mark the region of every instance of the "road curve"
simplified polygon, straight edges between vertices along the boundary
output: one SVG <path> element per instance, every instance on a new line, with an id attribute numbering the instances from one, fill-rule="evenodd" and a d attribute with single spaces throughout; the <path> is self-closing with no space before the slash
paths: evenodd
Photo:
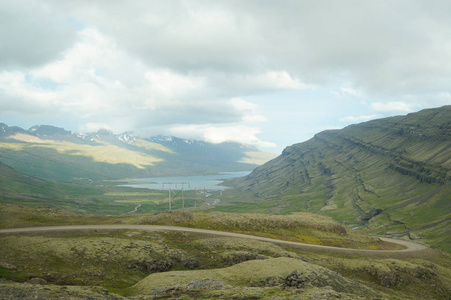
<path id="1" fill-rule="evenodd" d="M 56 226 L 34 227 L 23 228 L 1 229 L 0 234 L 29 233 L 34 233 L 54 231 L 89 230 L 132 230 L 155 231 L 177 231 L 229 237 L 242 238 L 287 245 L 306 250 L 315 251 L 323 251 L 337 253 L 362 254 L 388 254 L 388 256 L 393 256 L 393 254 L 405 254 L 411 252 L 416 252 L 428 249 L 427 246 L 410 241 L 379 237 L 383 241 L 399 245 L 405 247 L 403 250 L 367 250 L 361 249 L 343 248 L 328 246 L 308 244 L 274 239 L 257 236 L 236 233 L 202 229 L 172 226 L 152 225 L 68 225 L 66 226 Z"/>

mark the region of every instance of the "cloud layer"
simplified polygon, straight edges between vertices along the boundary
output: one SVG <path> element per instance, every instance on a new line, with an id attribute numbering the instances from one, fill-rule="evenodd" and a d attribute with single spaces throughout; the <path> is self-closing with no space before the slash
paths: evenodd
<path id="1" fill-rule="evenodd" d="M 219 142 L 230 140 L 268 147 L 285 141 L 274 135 L 265 135 L 270 122 L 275 126 L 284 121 L 280 107 L 286 110 L 285 116 L 292 115 L 293 107 L 315 111 L 314 115 L 330 122 L 314 125 L 319 128 L 393 114 L 410 112 L 427 107 L 450 104 L 451 64 L 451 2 L 445 1 L 380 1 L 232 1 L 108 1 L 11 1 L 0 3 L 0 38 L 5 41 L 0 48 L 0 116 L 27 116 L 43 122 L 55 116 L 68 121 L 75 130 L 93 130 L 107 128 L 117 132 L 134 131 L 144 135 L 165 134 L 179 134 Z M 339 107 L 332 123 L 326 107 Z M 287 98 L 282 97 L 287 92 L 298 94 Z M 270 102 L 258 99 L 272 97 Z"/>

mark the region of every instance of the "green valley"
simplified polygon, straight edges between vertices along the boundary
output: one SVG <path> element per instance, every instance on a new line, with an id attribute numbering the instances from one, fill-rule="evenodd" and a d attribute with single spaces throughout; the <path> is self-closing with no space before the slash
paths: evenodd
<path id="1" fill-rule="evenodd" d="M 74 134 L 53 126 L 39 126 L 26 130 L 3 125 L 0 139 L 0 299 L 53 299 L 382 299 L 449 299 L 451 292 L 450 228 L 451 224 L 451 105 L 407 115 L 377 120 L 319 133 L 309 141 L 287 147 L 280 156 L 266 162 L 272 156 L 249 146 L 232 143 L 214 144 L 171 137 L 139 138 L 102 131 L 89 135 Z M 224 191 L 185 191 L 183 206 L 178 191 L 173 191 L 172 211 L 168 211 L 168 190 L 153 190 L 120 186 L 135 178 L 170 175 L 214 174 L 219 171 L 253 170 L 248 176 L 225 181 L 229 188 Z M 401 238 L 419 247 L 412 250 L 400 242 L 383 237 Z M 135 225 L 168 226 L 175 229 L 146 229 Z M 45 229 L 48 226 L 73 226 L 60 230 Z M 23 232 L 8 232 L 4 229 L 25 228 Z M 87 228 L 83 225 L 107 226 Z"/>

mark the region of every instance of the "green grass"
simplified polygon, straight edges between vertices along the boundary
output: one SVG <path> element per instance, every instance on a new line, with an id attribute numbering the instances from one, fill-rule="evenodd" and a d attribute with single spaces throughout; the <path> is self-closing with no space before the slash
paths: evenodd
<path id="1" fill-rule="evenodd" d="M 156 287 L 181 286 L 177 290 L 178 296 L 208 298 L 218 295 L 231 297 L 238 289 L 248 297 L 255 292 L 263 298 L 272 296 L 289 297 L 294 289 L 280 288 L 284 278 L 293 271 L 301 271 L 308 283 L 302 294 L 314 296 L 324 285 L 332 286 L 335 292 L 364 296 L 382 296 L 392 299 L 420 296 L 424 298 L 441 298 L 449 287 L 450 269 L 451 265 L 449 257 L 417 258 L 404 259 L 368 258 L 346 255 L 331 255 L 308 253 L 287 246 L 283 247 L 265 242 L 209 236 L 177 232 L 142 232 L 125 230 L 110 232 L 60 232 L 43 236 L 38 234 L 22 235 L 11 237 L 0 237 L 0 250 L 2 254 L 2 261 L 16 266 L 19 271 L 7 270 L 0 267 L 0 278 L 22 283 L 32 277 L 44 278 L 51 284 L 89 286 L 100 286 L 125 296 L 151 294 Z M 223 288 L 200 291 L 186 290 L 186 283 L 204 279 L 223 281 L 227 285 Z M 160 265 L 160 273 L 155 269 L 149 273 L 145 266 Z M 274 286 L 267 284 L 269 278 L 273 278 Z"/>
<path id="2" fill-rule="evenodd" d="M 132 216 L 126 215 L 121 217 L 90 215 L 81 215 L 53 208 L 28 208 L 2 204 L 0 208 L 0 228 L 4 228 L 72 224 L 145 224 L 166 225 L 207 229 L 257 235 L 271 238 L 323 245 L 342 247 L 377 249 L 384 246 L 375 239 L 346 229 L 341 225 L 326 217 L 304 213 L 288 215 L 240 214 L 213 212 L 169 212 Z"/>
<path id="3" fill-rule="evenodd" d="M 309 281 L 302 294 L 313 296 L 325 294 L 324 285 L 332 286 L 337 297 L 376 296 L 384 295 L 389 299 L 407 299 L 416 297 L 438 299 L 446 297 L 451 285 L 451 259 L 448 255 L 431 250 L 419 257 L 390 259 L 347 254 L 346 255 L 306 252 L 299 249 L 258 241 L 179 232 L 142 232 L 134 230 L 116 231 L 79 231 L 57 232 L 42 234 L 36 233 L 0 236 L 0 266 L 5 264 L 14 265 L 15 269 L 0 268 L 0 289 L 13 286 L 20 289 L 27 289 L 10 282 L 24 282 L 33 277 L 45 278 L 49 283 L 46 290 L 40 290 L 41 295 L 51 292 L 61 296 L 71 286 L 99 286 L 100 292 L 105 293 L 105 289 L 125 296 L 138 295 L 143 292 L 151 293 L 155 287 L 178 286 L 175 295 L 188 299 L 224 297 L 229 298 L 240 292 L 246 298 L 292 297 L 293 288 L 282 288 L 283 278 L 294 270 L 300 270 Z M 80 215 L 52 208 L 28 208 L 2 204 L 0 208 L 0 228 L 43 225 L 85 224 L 162 224 L 235 231 L 286 239 L 300 239 L 303 235 L 311 242 L 318 241 L 322 244 L 342 245 L 354 242 L 353 246 L 358 247 L 371 242 L 371 238 L 358 233 L 350 232 L 345 236 L 335 233 L 344 230 L 340 225 L 326 217 L 305 214 L 287 215 L 229 214 L 218 212 L 178 212 L 118 217 Z M 208 279 L 226 282 L 224 288 L 205 290 L 188 290 L 185 284 L 193 280 Z M 74 291 L 75 295 L 87 292 L 83 289 Z M 267 285 L 270 277 L 275 286 Z"/>

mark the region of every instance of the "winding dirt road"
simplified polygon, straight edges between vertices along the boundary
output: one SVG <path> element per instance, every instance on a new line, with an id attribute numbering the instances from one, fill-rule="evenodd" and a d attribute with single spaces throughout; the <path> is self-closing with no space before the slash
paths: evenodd
<path id="1" fill-rule="evenodd" d="M 308 244 L 274 239 L 256 236 L 236 233 L 193 228 L 171 226 L 149 225 L 69 225 L 67 226 L 55 226 L 1 229 L 0 234 L 33 233 L 56 231 L 89 230 L 131 230 L 154 231 L 177 231 L 202 234 L 249 239 L 256 240 L 284 245 L 288 245 L 294 247 L 309 251 L 317 251 L 335 253 L 342 253 L 366 255 L 373 254 L 382 255 L 392 257 L 403 255 L 410 253 L 423 251 L 429 249 L 427 246 L 410 241 L 393 239 L 380 237 L 383 241 L 399 245 L 406 248 L 399 250 L 369 250 L 345 248 Z"/>

